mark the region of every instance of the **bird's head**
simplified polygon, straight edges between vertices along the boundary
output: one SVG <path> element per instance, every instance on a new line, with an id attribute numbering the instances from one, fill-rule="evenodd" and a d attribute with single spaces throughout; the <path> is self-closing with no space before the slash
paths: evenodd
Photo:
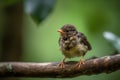
<path id="1" fill-rule="evenodd" d="M 77 34 L 77 30 L 76 29 L 73 25 L 69 24 L 64 25 L 60 30 L 59 28 L 58 32 L 62 35 L 60 36 L 72 36 L 76 34 Z"/>

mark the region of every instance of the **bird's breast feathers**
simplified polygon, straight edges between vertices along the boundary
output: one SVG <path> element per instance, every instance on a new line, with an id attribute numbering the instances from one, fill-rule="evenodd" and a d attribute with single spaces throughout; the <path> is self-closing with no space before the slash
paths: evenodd
<path id="1" fill-rule="evenodd" d="M 79 44 L 79 45 L 74 46 L 76 47 L 71 48 L 68 50 L 66 50 L 62 48 L 61 49 L 64 55 L 69 58 L 82 56 L 86 53 L 88 49 L 87 46 Z"/>
<path id="2" fill-rule="evenodd" d="M 87 52 L 88 48 L 87 46 L 81 43 L 80 42 L 81 39 L 79 37 L 79 39 L 77 37 L 73 37 L 69 38 L 72 39 L 72 41 L 68 40 L 67 42 L 67 40 L 63 42 L 67 44 L 61 44 L 60 48 L 62 52 L 66 57 L 70 58 L 78 56 L 82 56 L 83 55 Z M 61 41 L 63 41 L 62 39 Z M 74 39 L 75 40 L 73 40 L 73 39 Z"/>

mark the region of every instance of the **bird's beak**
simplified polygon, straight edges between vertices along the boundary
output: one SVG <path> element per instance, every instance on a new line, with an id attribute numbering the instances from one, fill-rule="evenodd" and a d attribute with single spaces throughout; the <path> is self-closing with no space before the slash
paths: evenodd
<path id="1" fill-rule="evenodd" d="M 66 34 L 65 33 L 63 30 L 60 29 L 56 31 L 58 32 L 62 35 Z"/>

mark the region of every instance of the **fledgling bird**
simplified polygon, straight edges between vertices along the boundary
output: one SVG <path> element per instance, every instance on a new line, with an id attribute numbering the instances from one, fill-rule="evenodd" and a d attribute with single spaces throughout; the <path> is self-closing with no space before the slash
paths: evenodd
<path id="1" fill-rule="evenodd" d="M 75 65 L 79 68 L 81 64 L 84 64 L 84 56 L 86 53 L 88 51 L 92 49 L 90 44 L 87 39 L 84 35 L 83 33 L 77 31 L 77 29 L 75 28 L 76 27 L 70 24 L 67 24 L 65 25 L 60 29 L 58 31 L 60 34 L 59 43 L 60 49 L 62 52 L 64 56 L 64 58 L 60 64 L 59 63 L 59 67 L 63 68 L 65 63 L 65 59 L 68 58 L 70 58 L 82 56 L 82 60 L 81 58 L 80 61 Z"/>

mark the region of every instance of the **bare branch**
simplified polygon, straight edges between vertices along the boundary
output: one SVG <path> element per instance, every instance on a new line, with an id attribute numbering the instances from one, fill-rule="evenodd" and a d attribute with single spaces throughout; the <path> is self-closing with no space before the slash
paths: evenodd
<path id="1" fill-rule="evenodd" d="M 106 56 L 94 59 L 87 60 L 85 63 L 86 64 L 81 65 L 81 67 L 79 69 L 75 67 L 76 61 L 68 62 L 65 64 L 65 68 L 60 68 L 57 66 L 58 64 L 57 62 L 49 63 L 33 63 L 17 62 L 1 62 L 0 65 L 0 77 L 41 77 L 48 78 L 46 77 L 53 78 L 57 78 L 55 77 L 63 78 L 67 78 L 74 77 L 82 75 L 88 75 L 104 73 L 110 73 L 116 71 L 120 69 L 120 54 L 116 54 L 118 55 Z"/>

